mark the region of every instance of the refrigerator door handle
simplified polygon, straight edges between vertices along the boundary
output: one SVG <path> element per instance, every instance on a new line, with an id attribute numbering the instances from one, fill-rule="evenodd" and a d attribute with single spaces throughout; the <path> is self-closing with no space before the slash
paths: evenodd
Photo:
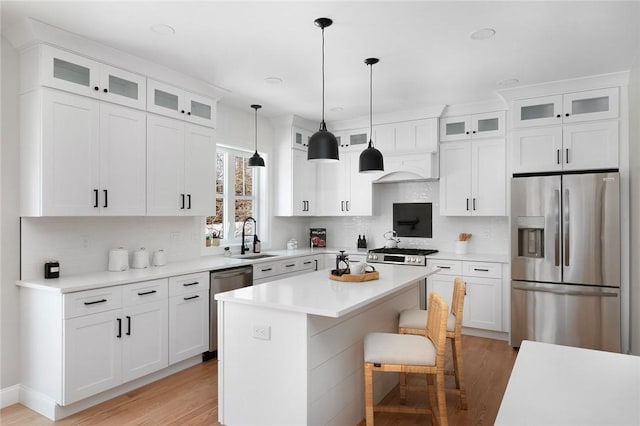
<path id="1" fill-rule="evenodd" d="M 535 292 L 539 292 L 550 293 L 561 295 L 581 296 L 600 297 L 618 297 L 620 294 L 613 292 L 599 292 L 579 291 L 557 290 L 548 288 L 544 288 L 525 285 L 512 284 L 512 289 Z"/>
<path id="2" fill-rule="evenodd" d="M 560 202 L 560 190 L 556 189 L 555 192 L 555 211 L 556 215 L 555 228 L 555 234 L 554 238 L 555 250 L 554 256 L 555 262 L 555 266 L 560 266 L 560 223 L 561 219 Z"/>
<path id="3" fill-rule="evenodd" d="M 564 266 L 570 266 L 570 209 L 569 190 L 565 188 L 565 193 L 563 202 L 564 212 Z"/>

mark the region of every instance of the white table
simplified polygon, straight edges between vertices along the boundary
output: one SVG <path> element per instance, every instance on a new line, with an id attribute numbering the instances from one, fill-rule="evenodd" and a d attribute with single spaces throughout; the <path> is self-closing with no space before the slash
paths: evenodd
<path id="1" fill-rule="evenodd" d="M 495 425 L 502 426 L 530 425 L 589 426 L 640 425 L 640 357 L 629 355 L 528 341 L 524 341 L 521 346 L 499 410 Z"/>
<path id="2" fill-rule="evenodd" d="M 328 276 L 329 270 L 324 270 L 215 295 L 218 302 L 219 358 L 219 422 L 228 425 L 253 425 L 356 424 L 364 418 L 363 353 L 363 339 L 366 334 L 374 331 L 397 332 L 398 314 L 402 309 L 419 307 L 418 283 L 438 270 L 433 268 L 376 264 L 381 279 L 359 283 L 331 281 Z M 397 384 L 397 377 L 388 374 L 377 378 L 374 397 L 379 400 Z"/>

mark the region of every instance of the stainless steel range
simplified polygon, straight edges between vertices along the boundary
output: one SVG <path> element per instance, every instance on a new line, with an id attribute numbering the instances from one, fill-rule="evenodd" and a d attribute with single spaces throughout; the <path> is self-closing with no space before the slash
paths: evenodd
<path id="1" fill-rule="evenodd" d="M 368 251 L 367 262 L 372 263 L 383 263 L 400 264 L 418 266 L 426 266 L 426 256 L 438 253 L 438 250 L 432 249 L 393 248 L 380 248 Z"/>

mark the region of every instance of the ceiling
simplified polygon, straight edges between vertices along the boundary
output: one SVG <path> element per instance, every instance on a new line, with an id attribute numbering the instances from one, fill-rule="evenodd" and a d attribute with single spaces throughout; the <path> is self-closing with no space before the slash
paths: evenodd
<path id="1" fill-rule="evenodd" d="M 580 1 L 559 2 L 481 1 L 348 2 L 300 1 L 279 2 L 205 1 L 200 2 L 142 1 L 16 2 L 1 0 L 2 28 L 29 17 L 172 68 L 226 90 L 222 102 L 250 110 L 249 104 L 262 103 L 261 115 L 272 116 L 294 113 L 317 121 L 321 114 L 321 30 L 312 23 L 318 16 L 334 19 L 334 25 L 325 29 L 326 57 L 326 120 L 331 121 L 360 117 L 368 115 L 369 89 L 369 69 L 362 61 L 370 56 L 380 58 L 380 63 L 373 67 L 373 114 L 448 104 L 466 103 L 494 99 L 502 81 L 516 78 L 521 85 L 627 70 L 640 58 L 640 2 Z M 496 35 L 488 40 L 472 40 L 470 34 L 481 28 L 494 28 Z M 149 30 L 153 24 L 168 24 L 176 30 L 174 35 L 159 35 Z M 266 77 L 279 77 L 282 84 L 268 84 Z"/>

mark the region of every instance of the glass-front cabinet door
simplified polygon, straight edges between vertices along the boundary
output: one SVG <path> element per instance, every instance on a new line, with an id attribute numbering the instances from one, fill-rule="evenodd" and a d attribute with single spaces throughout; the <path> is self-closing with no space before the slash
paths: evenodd
<path id="1" fill-rule="evenodd" d="M 558 124 L 562 124 L 562 95 L 551 96 L 529 99 L 519 100 L 514 102 L 513 115 L 513 126 L 518 128 L 537 126 Z"/>
<path id="2" fill-rule="evenodd" d="M 111 102 L 143 110 L 146 108 L 146 77 L 117 68 L 106 65 L 103 65 L 101 71 L 100 95 L 100 99 Z"/>
<path id="3" fill-rule="evenodd" d="M 292 129 L 292 147 L 299 149 L 306 150 L 308 149 L 309 142 L 312 132 L 300 128 L 294 127 Z"/>
<path id="4" fill-rule="evenodd" d="M 170 85 L 165 84 L 154 80 L 148 79 L 147 82 L 147 110 L 158 114 L 180 119 L 183 119 L 184 114 L 184 110 L 182 105 L 184 96 L 183 91 Z"/>
<path id="5" fill-rule="evenodd" d="M 100 64 L 92 60 L 61 50 L 43 44 L 42 49 L 43 72 L 42 79 L 42 85 L 86 96 L 97 97 L 100 89 L 99 84 L 99 72 Z"/>
<path id="6" fill-rule="evenodd" d="M 471 116 L 462 116 L 460 117 L 445 117 L 440 120 L 440 141 L 452 141 L 466 139 L 470 138 L 471 126 Z"/>
<path id="7" fill-rule="evenodd" d="M 590 91 L 566 94 L 563 98 L 563 110 L 564 114 L 563 121 L 565 123 L 579 122 L 593 120 L 617 118 L 619 111 L 619 102 L 618 87 Z"/>
<path id="8" fill-rule="evenodd" d="M 499 111 L 495 112 L 480 114 L 475 114 L 471 116 L 471 133 L 473 138 L 482 137 L 501 137 L 505 136 L 505 128 L 504 124 L 505 118 L 505 111 Z"/>
<path id="9" fill-rule="evenodd" d="M 216 103 L 214 100 L 191 93 L 185 91 L 185 108 L 186 120 L 191 122 L 209 127 L 215 127 Z"/>

